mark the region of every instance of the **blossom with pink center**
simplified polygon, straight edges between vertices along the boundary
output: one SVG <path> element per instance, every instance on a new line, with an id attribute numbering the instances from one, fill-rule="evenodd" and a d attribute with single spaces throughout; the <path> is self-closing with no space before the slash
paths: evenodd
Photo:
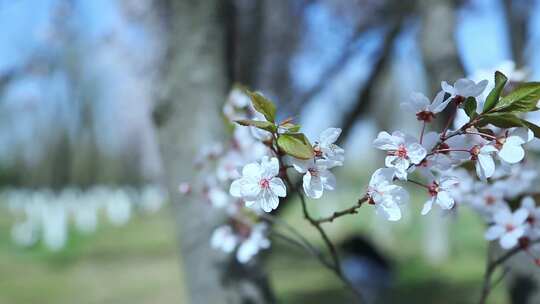
<path id="1" fill-rule="evenodd" d="M 430 200 L 426 201 L 421 212 L 422 216 L 426 214 L 431 210 L 434 203 L 440 206 L 442 209 L 447 210 L 451 209 L 454 205 L 454 199 L 451 194 L 452 190 L 454 189 L 455 185 L 459 183 L 457 178 L 449 176 L 444 176 L 438 179 L 433 179 L 428 185 L 428 192 L 430 196 Z"/>
<path id="2" fill-rule="evenodd" d="M 529 213 L 526 209 L 520 208 L 513 212 L 508 208 L 501 208 L 493 215 L 493 224 L 488 229 L 485 234 L 485 238 L 490 241 L 498 239 L 502 248 L 506 249 L 510 249 L 516 246 L 520 237 L 524 236 L 527 226 L 527 220 Z"/>
<path id="3" fill-rule="evenodd" d="M 432 103 L 424 94 L 418 93 L 412 93 L 409 99 L 405 102 L 401 103 L 401 107 L 404 109 L 415 113 L 418 120 L 426 122 L 431 122 L 433 118 L 435 118 L 436 114 L 444 110 L 451 99 L 444 99 L 445 93 L 446 92 L 442 91 L 437 94 L 435 98 Z"/>
<path id="4" fill-rule="evenodd" d="M 481 95 L 485 89 L 488 83 L 488 80 L 483 80 L 477 83 L 475 81 L 467 79 L 460 79 L 455 82 L 453 86 L 449 84 L 445 81 L 441 82 L 441 86 L 443 91 L 450 94 L 450 98 L 452 98 L 457 101 L 458 104 L 464 101 L 468 97 L 477 97 Z"/>
<path id="5" fill-rule="evenodd" d="M 286 188 L 281 178 L 277 177 L 279 173 L 279 162 L 277 158 L 269 158 L 264 156 L 260 163 L 251 163 L 244 166 L 242 173 L 242 177 L 236 180 L 231 184 L 229 192 L 232 196 L 243 199 L 248 207 L 252 206 L 255 204 L 259 205 L 264 212 L 270 212 L 278 207 L 279 203 L 279 197 L 286 197 Z"/>
<path id="6" fill-rule="evenodd" d="M 318 199 L 322 197 L 324 190 L 334 190 L 336 185 L 336 177 L 328 170 L 329 166 L 328 161 L 323 159 L 319 159 L 301 160 L 293 159 L 292 165 L 299 173 L 303 173 L 303 189 L 307 196 L 311 198 Z"/>
<path id="7" fill-rule="evenodd" d="M 406 135 L 399 131 L 395 131 L 391 135 L 386 132 L 380 132 L 373 143 L 376 148 L 387 151 L 387 156 L 385 160 L 386 167 L 393 168 L 396 170 L 396 177 L 403 180 L 407 180 L 407 172 L 411 164 L 419 165 L 426 156 L 427 152 L 425 148 L 413 137 Z"/>
<path id="8" fill-rule="evenodd" d="M 369 183 L 368 189 L 367 191 L 368 203 L 374 205 L 377 209 L 377 213 L 383 215 L 388 221 L 398 221 L 401 217 L 401 211 L 399 206 L 408 202 L 409 198 L 409 194 L 400 186 L 393 184 L 395 170 L 388 168 L 380 168 L 374 172 Z"/>

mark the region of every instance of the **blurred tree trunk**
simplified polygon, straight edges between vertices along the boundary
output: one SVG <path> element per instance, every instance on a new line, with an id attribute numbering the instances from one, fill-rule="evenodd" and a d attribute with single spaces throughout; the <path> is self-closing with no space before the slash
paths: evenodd
<path id="1" fill-rule="evenodd" d="M 455 16 L 455 4 L 453 0 L 419 0 L 419 6 L 422 22 L 421 41 L 421 45 L 425 67 L 431 93 L 434 94 L 441 90 L 440 85 L 441 80 L 445 80 L 453 83 L 457 79 L 464 77 L 464 70 L 458 52 L 455 40 L 454 30 L 456 25 Z"/>
<path id="2" fill-rule="evenodd" d="M 221 16 L 223 1 L 182 0 L 184 1 L 162 1 L 163 9 L 168 18 L 168 39 L 169 47 L 165 65 L 164 77 L 165 89 L 164 95 L 154 112 L 154 120 L 158 127 L 158 135 L 164 167 L 166 181 L 174 207 L 180 244 L 180 250 L 190 303 L 266 303 L 273 302 L 271 293 L 260 265 L 241 266 L 233 261 L 224 259 L 222 254 L 210 248 L 209 241 L 213 229 L 223 221 L 224 217 L 194 193 L 189 196 L 182 196 L 178 190 L 178 185 L 184 181 L 191 181 L 197 173 L 192 163 L 194 158 L 202 146 L 222 137 L 223 133 L 222 119 L 219 114 L 219 106 L 224 102 L 228 86 L 224 32 L 226 19 Z"/>

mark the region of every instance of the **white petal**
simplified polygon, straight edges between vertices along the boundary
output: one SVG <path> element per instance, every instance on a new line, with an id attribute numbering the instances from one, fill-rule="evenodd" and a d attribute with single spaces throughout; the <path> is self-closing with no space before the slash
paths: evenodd
<path id="1" fill-rule="evenodd" d="M 536 204 L 534 200 L 531 196 L 527 196 L 522 199 L 521 204 L 522 207 L 527 209 L 529 210 L 533 210 L 536 208 Z"/>
<path id="2" fill-rule="evenodd" d="M 482 171 L 482 176 L 486 178 L 488 178 L 492 176 L 495 170 L 495 164 L 492 157 L 490 155 L 480 154 L 479 153 L 477 162 L 480 166 Z"/>
<path id="3" fill-rule="evenodd" d="M 418 143 L 412 143 L 407 146 L 407 154 L 409 158 L 413 164 L 419 164 L 425 157 L 427 153 L 424 147 Z"/>
<path id="4" fill-rule="evenodd" d="M 242 170 L 242 173 L 243 177 L 252 178 L 258 178 L 260 177 L 262 173 L 262 169 L 260 165 L 256 163 L 249 163 L 251 164 L 247 164 Z"/>
<path id="5" fill-rule="evenodd" d="M 290 163 L 291 163 L 295 170 L 300 173 L 304 173 L 308 171 L 307 170 L 315 165 L 314 161 L 313 159 L 307 160 L 302 160 L 294 158 L 292 158 Z"/>
<path id="6" fill-rule="evenodd" d="M 381 190 L 383 191 L 391 196 L 391 200 L 395 203 L 399 205 L 408 203 L 409 201 L 409 194 L 403 187 L 395 185 L 390 185 L 385 187 Z"/>
<path id="7" fill-rule="evenodd" d="M 506 142 L 505 143 L 500 151 L 499 150 L 498 156 L 504 161 L 508 163 L 513 164 L 520 162 L 524 157 L 525 153 L 523 149 L 520 145 L 513 145 L 512 143 Z"/>
<path id="8" fill-rule="evenodd" d="M 451 100 L 451 98 L 444 100 L 445 93 L 444 91 L 440 91 L 436 96 L 433 102 L 430 106 L 431 111 L 434 113 L 438 113 L 444 110 L 448 104 Z"/>
<path id="9" fill-rule="evenodd" d="M 279 162 L 277 158 L 273 157 L 268 161 L 265 161 L 264 158 L 261 164 L 263 171 L 262 175 L 267 178 L 271 178 L 278 175 L 279 173 Z"/>
<path id="10" fill-rule="evenodd" d="M 231 196 L 240 198 L 242 196 L 241 191 L 242 183 L 242 179 L 239 179 L 232 182 L 230 187 L 229 192 Z"/>
<path id="11" fill-rule="evenodd" d="M 442 90 L 452 95 L 455 95 L 456 92 L 453 86 L 452 86 L 445 81 L 443 81 L 442 80 L 441 85 Z"/>
<path id="12" fill-rule="evenodd" d="M 451 196 L 449 192 L 446 191 L 442 191 L 437 194 L 436 199 L 437 204 L 443 209 L 444 209 L 448 210 L 452 208 L 454 204 L 454 200 Z"/>
<path id="13" fill-rule="evenodd" d="M 425 202 L 421 212 L 422 215 L 425 215 L 432 209 L 433 199 L 430 199 Z"/>
<path id="14" fill-rule="evenodd" d="M 241 197 L 247 200 L 256 200 L 259 195 L 261 191 L 261 188 L 258 181 L 253 180 L 243 179 L 240 190 L 241 194 Z"/>
<path id="15" fill-rule="evenodd" d="M 319 173 L 321 178 L 325 189 L 330 190 L 334 190 L 336 186 L 336 179 L 334 175 L 334 174 L 327 170 L 325 170 Z"/>
<path id="16" fill-rule="evenodd" d="M 395 171 L 393 169 L 387 168 L 378 168 L 373 174 L 370 180 L 369 184 L 371 187 L 375 187 L 380 184 L 386 182 L 390 182 L 393 180 Z"/>
<path id="17" fill-rule="evenodd" d="M 337 139 L 341 133 L 343 131 L 339 128 L 328 128 L 321 133 L 319 137 L 319 141 L 322 145 L 327 146 L 334 143 Z"/>
<path id="18" fill-rule="evenodd" d="M 378 134 L 378 135 L 376 139 L 374 140 L 373 144 L 375 148 L 383 150 L 393 150 L 397 149 L 398 144 L 397 139 L 388 133 L 383 131 Z"/>
<path id="19" fill-rule="evenodd" d="M 392 221 L 397 221 L 401 219 L 401 211 L 398 205 L 392 204 L 389 205 L 377 204 L 377 211 L 383 215 L 387 220 Z"/>
<path id="20" fill-rule="evenodd" d="M 497 223 L 503 225 L 505 225 L 512 222 L 512 213 L 507 209 L 500 209 L 495 213 L 493 218 L 496 224 Z"/>
<path id="21" fill-rule="evenodd" d="M 497 225 L 491 225 L 487 230 L 485 234 L 485 239 L 491 241 L 499 238 L 505 233 L 505 229 L 501 226 Z"/>
<path id="22" fill-rule="evenodd" d="M 510 233 L 505 233 L 500 239 L 500 244 L 502 248 L 506 249 L 510 249 L 517 245 L 518 239 L 519 238 L 516 238 L 514 234 Z"/>
<path id="23" fill-rule="evenodd" d="M 280 178 L 275 177 L 270 180 L 269 185 L 270 188 L 273 193 L 280 197 L 286 197 L 286 187 L 284 183 Z"/>
<path id="24" fill-rule="evenodd" d="M 279 199 L 277 195 L 276 195 L 270 191 L 265 191 L 264 193 L 258 201 L 261 207 L 262 210 L 266 212 L 270 212 L 278 207 L 279 203 Z"/>
<path id="25" fill-rule="evenodd" d="M 322 197 L 323 191 L 323 185 L 321 181 L 320 177 L 311 175 L 309 171 L 304 175 L 303 180 L 303 187 L 304 191 L 308 197 L 316 199 L 318 199 Z"/>
<path id="26" fill-rule="evenodd" d="M 524 223 L 528 217 L 529 216 L 529 212 L 525 209 L 524 208 L 520 208 L 515 211 L 512 216 L 512 223 L 515 225 L 520 225 Z"/>

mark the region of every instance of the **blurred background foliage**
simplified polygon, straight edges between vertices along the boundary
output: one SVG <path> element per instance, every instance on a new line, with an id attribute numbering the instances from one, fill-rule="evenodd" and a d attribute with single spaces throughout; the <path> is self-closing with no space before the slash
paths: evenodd
<path id="1" fill-rule="evenodd" d="M 532 80 L 540 80 L 540 1 L 530 0 L 290 0 L 286 1 L 254 0 L 203 1 L 181 0 L 18 0 L 0 2 L 0 183 L 2 187 L 0 222 L 0 303 L 184 303 L 188 298 L 187 283 L 195 274 L 183 269 L 176 236 L 182 234 L 183 223 L 174 204 L 162 206 L 168 199 L 164 186 L 173 183 L 166 173 L 170 161 L 162 156 L 169 142 L 164 143 L 158 130 L 170 119 L 173 88 L 189 74 L 192 79 L 204 78 L 206 73 L 223 74 L 213 89 L 219 97 L 215 109 L 223 103 L 229 86 L 238 82 L 263 92 L 278 104 L 280 118 L 295 117 L 311 139 L 329 126 L 343 128 L 341 140 L 347 152 L 347 166 L 339 174 L 338 191 L 310 205 L 316 213 L 327 214 L 338 206 L 347 207 L 364 189 L 367 177 L 378 160 L 369 144 L 379 129 L 418 131 L 414 117 L 404 117 L 397 106 L 413 90 L 434 94 L 443 80 L 453 81 L 464 76 L 487 78 L 497 68 L 510 75 L 518 70 Z M 471 303 L 476 299 L 484 265 L 485 249 L 480 221 L 466 211 L 453 218 L 417 217 L 413 211 L 402 223 L 390 225 L 374 217 L 369 209 L 328 226 L 331 236 L 339 242 L 352 235 L 364 235 L 394 264 L 396 276 L 386 299 L 388 303 Z M 296 249 L 276 240 L 265 267 L 280 303 L 332 303 L 349 301 L 332 275 Z M 178 55 L 195 53 L 194 43 L 214 43 L 220 48 L 190 64 L 188 69 L 175 70 Z M 301 219 L 294 200 L 281 216 L 296 226 L 311 231 Z M 194 146 L 195 131 L 187 128 L 168 140 Z M 507 289 L 498 287 L 491 299 L 494 303 L 508 303 Z M 191 114 L 187 105 L 198 100 L 176 100 L 185 113 Z M 223 70 L 208 71 L 213 62 L 223 63 Z M 63 240 L 60 247 L 47 245 L 50 238 Z M 155 188 L 155 195 L 145 199 L 144 189 Z M 424 200 L 419 194 L 413 201 L 413 209 Z M 81 216 L 88 229 L 76 229 Z M 180 159 L 181 166 L 191 167 L 190 160 Z M 213 117 L 210 109 L 196 117 Z M 219 33 L 207 29 L 210 20 Z"/>

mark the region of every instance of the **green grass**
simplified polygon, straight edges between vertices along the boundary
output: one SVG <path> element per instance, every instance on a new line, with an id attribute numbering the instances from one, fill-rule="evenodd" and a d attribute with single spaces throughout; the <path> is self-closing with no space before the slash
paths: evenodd
<path id="1" fill-rule="evenodd" d="M 157 214 L 146 216 L 136 216 L 124 227 L 115 227 L 101 222 L 97 233 L 89 236 L 72 234 L 67 248 L 59 253 L 51 253 L 39 245 L 30 249 L 20 249 L 13 245 L 9 237 L 11 217 L 4 213 L 0 217 L 0 303 L 12 304 L 41 303 L 45 304 L 146 303 L 185 303 L 185 292 L 183 288 L 173 221 L 166 209 Z M 326 226 L 331 237 L 338 242 L 348 235 L 359 233 L 377 238 L 383 251 L 394 259 L 397 266 L 396 285 L 388 296 L 387 303 L 474 303 L 477 299 L 484 265 L 485 243 L 482 239 L 483 228 L 479 220 L 467 210 L 461 210 L 457 219 L 450 226 L 451 251 L 449 259 L 440 265 L 429 265 L 421 254 L 423 220 L 417 214 L 423 201 L 417 194 L 412 203 L 412 217 L 397 224 L 391 224 L 374 221 L 373 209 L 369 206 L 362 207 L 360 214 L 348 216 Z M 348 296 L 332 273 L 325 269 L 299 249 L 276 239 L 267 266 L 270 271 L 271 282 L 281 303 L 350 303 Z M 325 215 L 337 207 L 349 207 L 364 189 L 334 193 L 323 200 L 309 202 L 309 208 L 315 214 Z M 287 221 L 306 234 L 315 244 L 322 245 L 315 230 L 303 221 L 297 201 L 289 201 L 284 216 Z M 501 284 L 490 297 L 490 303 L 506 303 L 506 293 Z M 344 188 L 354 189 L 350 186 L 365 184 L 362 180 L 351 178 Z M 392 232 L 392 239 L 384 240 L 382 223 Z"/>

